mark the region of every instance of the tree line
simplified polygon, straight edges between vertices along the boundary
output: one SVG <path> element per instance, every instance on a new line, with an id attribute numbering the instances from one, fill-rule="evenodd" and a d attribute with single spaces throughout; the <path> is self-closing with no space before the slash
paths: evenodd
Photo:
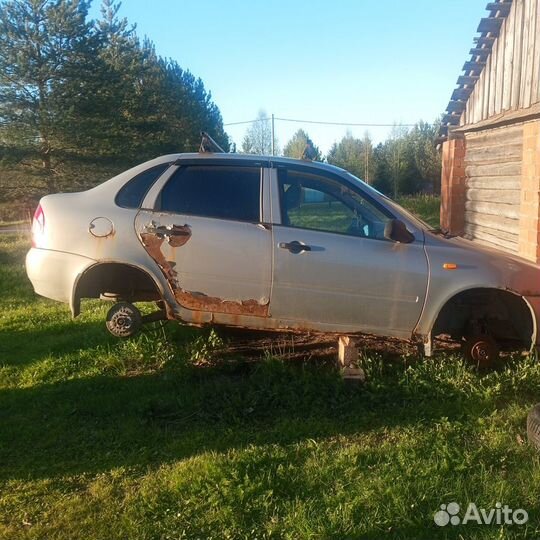
<path id="1" fill-rule="evenodd" d="M 349 132 L 338 142 L 334 143 L 325 157 L 315 143 L 315 160 L 324 161 L 345 169 L 373 186 L 380 191 L 395 198 L 400 195 L 416 193 L 421 191 L 436 192 L 440 191 L 441 158 L 435 144 L 438 128 L 438 122 L 431 124 L 420 121 L 410 129 L 397 125 L 391 131 L 390 135 L 385 141 L 375 145 L 367 131 L 362 138 L 355 137 Z M 258 118 L 247 130 L 242 143 L 241 152 L 268 155 L 271 151 L 271 129 L 270 122 L 264 111 L 259 111 Z M 301 158 L 310 135 L 300 128 L 283 147 L 282 152 L 275 140 L 275 154 L 296 158 Z"/>
<path id="2" fill-rule="evenodd" d="M 19 198 L 28 194 L 29 187 L 41 192 L 53 191 L 91 182 L 87 177 L 95 173 L 96 161 L 103 170 L 99 178 L 130 165 L 162 154 L 198 150 L 201 129 L 208 130 L 223 148 L 229 149 L 229 140 L 224 130 L 221 114 L 201 80 L 172 60 L 161 57 L 150 40 L 138 38 L 135 27 L 117 15 L 121 4 L 112 0 L 103 0 L 98 20 L 89 19 L 90 0 L 0 0 L 0 157 L 2 198 Z"/>
<path id="3" fill-rule="evenodd" d="M 225 151 L 237 151 L 224 129 L 221 113 L 202 81 L 175 61 L 159 56 L 151 40 L 139 38 L 135 27 L 118 15 L 121 4 L 116 0 L 102 0 L 100 16 L 95 20 L 89 17 L 90 0 L 0 0 L 0 221 L 3 217 L 2 209 L 19 201 L 31 208 L 42 194 L 56 191 L 84 189 L 100 182 L 132 165 L 163 154 L 196 151 L 200 141 L 200 130 L 207 130 Z M 388 141 L 375 146 L 367 133 L 362 139 L 348 134 L 323 156 L 319 148 L 313 144 L 314 158 L 343 167 L 389 194 L 411 193 L 427 187 L 437 189 L 440 169 L 439 157 L 433 145 L 436 127 L 420 122 L 411 131 L 396 127 Z M 240 148 L 242 152 L 270 154 L 272 143 L 269 125 L 262 111 L 257 122 L 249 128 Z M 277 153 L 301 158 L 309 135 L 300 129 Z"/>

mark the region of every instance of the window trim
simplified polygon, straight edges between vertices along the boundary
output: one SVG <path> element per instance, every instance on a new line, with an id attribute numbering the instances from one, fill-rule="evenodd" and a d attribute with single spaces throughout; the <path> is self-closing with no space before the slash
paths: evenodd
<path id="1" fill-rule="evenodd" d="M 322 229 L 317 229 L 284 224 L 283 221 L 284 208 L 283 203 L 283 192 L 279 176 L 279 169 L 291 170 L 302 173 L 310 174 L 314 176 L 320 176 L 329 180 L 344 184 L 379 210 L 385 215 L 391 219 L 397 219 L 395 215 L 368 194 L 344 178 L 338 175 L 317 169 L 312 170 L 301 166 L 278 165 L 276 168 L 276 179 L 278 191 L 280 214 L 280 223 L 274 223 L 274 225 L 290 229 L 310 231 L 336 235 L 363 240 L 371 240 L 387 242 L 394 244 L 395 241 L 385 238 L 376 238 L 364 236 L 359 236 L 344 232 L 331 231 Z"/>
<path id="2" fill-rule="evenodd" d="M 195 217 L 203 219 L 211 219 L 221 221 L 256 224 L 255 225 L 263 224 L 263 192 L 264 186 L 263 177 L 264 165 L 260 162 L 247 162 L 247 160 L 235 160 L 231 163 L 232 160 L 216 160 L 211 162 L 194 159 L 192 160 L 183 160 L 181 164 L 177 164 L 177 168 L 165 182 L 161 188 L 155 199 L 153 211 L 168 215 L 182 215 Z M 259 191 L 258 220 L 246 220 L 229 218 L 212 216 L 204 216 L 199 214 L 184 212 L 181 213 L 168 210 L 161 209 L 162 197 L 162 193 L 165 188 L 182 169 L 195 166 L 202 167 L 219 167 L 242 168 L 251 168 L 259 170 Z"/>

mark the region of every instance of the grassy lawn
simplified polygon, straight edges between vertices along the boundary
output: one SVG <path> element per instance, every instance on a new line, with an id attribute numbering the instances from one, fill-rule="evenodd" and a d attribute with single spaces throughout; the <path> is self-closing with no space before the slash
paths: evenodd
<path id="1" fill-rule="evenodd" d="M 193 357 L 210 356 L 216 342 L 215 335 L 171 325 L 122 342 L 108 336 L 103 325 L 107 304 L 85 302 L 81 317 L 72 322 L 66 306 L 34 296 L 22 266 L 28 241 L 24 237 L 2 236 L 0 240 L 0 539 L 261 539 L 265 538 L 326 539 L 538 538 L 540 534 L 540 455 L 526 444 L 525 421 L 529 408 L 540 400 L 540 365 L 529 358 L 516 358 L 497 371 L 480 374 L 450 354 L 426 360 L 408 356 L 392 359 L 370 351 L 362 351 L 361 362 L 368 381 L 358 388 L 346 385 L 332 365 L 267 357 L 257 363 L 231 359 L 194 363 Z M 529 512 L 527 525 L 470 525 L 436 527 L 432 517 L 442 504 L 454 501 L 490 509 L 498 502 Z"/>

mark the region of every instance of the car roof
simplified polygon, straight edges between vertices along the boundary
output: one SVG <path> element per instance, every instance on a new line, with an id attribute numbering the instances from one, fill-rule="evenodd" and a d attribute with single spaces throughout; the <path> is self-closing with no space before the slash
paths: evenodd
<path id="1" fill-rule="evenodd" d="M 199 153 L 184 153 L 175 155 L 178 161 L 188 161 L 200 159 L 203 160 L 215 160 L 224 161 L 228 160 L 235 161 L 239 160 L 261 164 L 261 163 L 303 166 L 310 167 L 317 169 L 343 174 L 345 170 L 336 166 L 317 161 L 274 156 L 270 156 L 250 154 L 230 153 L 216 153 L 203 152 Z M 172 156 L 166 156 L 169 158 Z"/>

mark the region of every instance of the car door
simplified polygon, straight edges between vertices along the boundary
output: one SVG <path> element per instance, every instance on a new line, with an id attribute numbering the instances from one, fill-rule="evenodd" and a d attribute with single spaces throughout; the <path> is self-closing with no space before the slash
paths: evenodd
<path id="1" fill-rule="evenodd" d="M 420 316 L 427 288 L 428 267 L 421 237 L 408 244 L 394 242 L 385 238 L 385 227 L 394 216 L 383 206 L 358 187 L 351 185 L 339 176 L 310 167 L 285 166 L 275 169 L 272 205 L 279 208 L 272 215 L 281 217 L 273 228 L 274 275 L 272 297 L 272 315 L 276 318 L 302 322 L 308 327 L 341 330 L 355 330 L 399 337 L 410 336 Z"/>
<path id="2" fill-rule="evenodd" d="M 136 219 L 136 230 L 145 249 L 160 267 L 179 306 L 194 311 L 268 317 L 272 269 L 271 250 L 271 229 L 261 224 L 261 201 L 263 169 L 261 165 L 246 161 L 234 164 L 196 161 L 178 166 L 155 198 L 152 209 L 142 209 Z"/>

